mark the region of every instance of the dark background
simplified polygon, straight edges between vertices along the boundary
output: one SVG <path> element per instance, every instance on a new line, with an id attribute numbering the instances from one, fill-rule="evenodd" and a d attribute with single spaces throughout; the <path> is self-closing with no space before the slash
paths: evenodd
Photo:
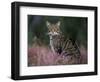
<path id="1" fill-rule="evenodd" d="M 49 44 L 49 37 L 47 36 L 47 32 L 48 30 L 46 25 L 46 21 L 49 21 L 50 23 L 54 23 L 54 24 L 58 22 L 59 20 L 61 23 L 61 27 L 60 25 L 61 30 L 66 37 L 68 36 L 72 39 L 76 41 L 77 39 L 78 45 L 81 45 L 85 47 L 86 49 L 87 47 L 87 18 L 85 17 L 71 17 L 55 16 L 46 16 L 32 15 L 28 15 L 28 44 L 31 45 L 32 45 L 33 41 L 32 43 L 32 40 L 35 36 L 41 40 L 41 42 L 46 43 L 44 44 Z"/>

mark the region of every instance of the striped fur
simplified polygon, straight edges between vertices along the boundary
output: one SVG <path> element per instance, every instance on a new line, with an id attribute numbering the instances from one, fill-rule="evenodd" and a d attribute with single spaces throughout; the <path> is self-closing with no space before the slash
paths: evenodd
<path id="1" fill-rule="evenodd" d="M 80 55 L 80 51 L 78 47 L 77 42 L 72 42 L 72 40 L 68 38 L 65 38 L 65 37 L 61 31 L 60 28 L 60 22 L 56 23 L 57 24 L 52 24 L 48 22 L 47 21 L 48 33 L 49 37 L 53 38 L 49 40 L 51 41 L 49 42 L 52 42 L 52 44 L 50 44 L 51 50 L 54 52 L 59 53 L 57 54 L 62 55 L 66 57 L 70 56 L 70 60 L 74 59 L 73 58 L 77 60 L 76 64 L 77 63 L 79 63 Z"/>

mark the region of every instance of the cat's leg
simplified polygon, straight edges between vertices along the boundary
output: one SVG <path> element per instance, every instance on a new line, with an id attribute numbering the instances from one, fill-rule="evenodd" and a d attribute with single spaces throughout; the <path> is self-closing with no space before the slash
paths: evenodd
<path id="1" fill-rule="evenodd" d="M 53 53 L 55 53 L 54 47 L 53 44 L 53 39 L 51 35 L 50 37 L 50 46 Z"/>

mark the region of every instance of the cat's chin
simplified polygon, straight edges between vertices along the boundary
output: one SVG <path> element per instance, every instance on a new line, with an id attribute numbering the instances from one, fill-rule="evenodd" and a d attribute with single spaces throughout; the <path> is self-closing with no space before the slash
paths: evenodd
<path id="1" fill-rule="evenodd" d="M 48 35 L 53 35 L 51 36 L 59 35 L 59 33 L 55 32 L 49 32 Z"/>

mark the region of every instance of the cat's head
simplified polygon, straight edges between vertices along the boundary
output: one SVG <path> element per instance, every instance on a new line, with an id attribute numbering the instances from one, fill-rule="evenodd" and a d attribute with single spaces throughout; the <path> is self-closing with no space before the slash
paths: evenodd
<path id="1" fill-rule="evenodd" d="M 52 35 L 53 36 L 61 34 L 60 33 L 60 21 L 59 21 L 55 24 L 51 24 L 50 22 L 46 21 L 46 24 L 48 28 L 48 35 Z"/>

